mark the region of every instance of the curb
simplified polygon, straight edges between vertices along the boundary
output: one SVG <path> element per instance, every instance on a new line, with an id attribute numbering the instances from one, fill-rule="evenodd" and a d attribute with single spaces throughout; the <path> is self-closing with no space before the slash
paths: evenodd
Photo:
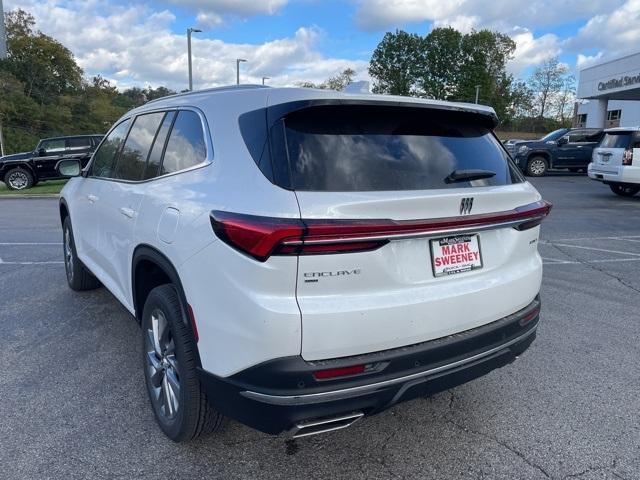
<path id="1" fill-rule="evenodd" d="M 0 196 L 0 200 L 5 199 L 31 199 L 42 198 L 40 199 L 47 198 L 59 198 L 59 194 L 5 194 Z"/>

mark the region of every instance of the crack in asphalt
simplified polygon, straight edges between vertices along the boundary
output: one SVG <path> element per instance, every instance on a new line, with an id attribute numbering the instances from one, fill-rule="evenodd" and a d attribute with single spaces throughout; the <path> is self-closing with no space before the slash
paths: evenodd
<path id="1" fill-rule="evenodd" d="M 640 289 L 629 283 L 622 278 L 604 269 L 604 267 L 598 267 L 597 265 L 581 259 L 570 253 L 566 250 L 560 247 L 556 244 L 549 241 L 546 243 L 552 246 L 561 253 L 567 256 L 573 260 L 594 270 L 604 274 L 607 276 L 616 280 L 622 285 L 640 294 Z"/>

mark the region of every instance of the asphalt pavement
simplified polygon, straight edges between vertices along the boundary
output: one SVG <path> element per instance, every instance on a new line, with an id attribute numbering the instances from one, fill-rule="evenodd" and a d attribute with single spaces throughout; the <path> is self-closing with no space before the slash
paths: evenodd
<path id="1" fill-rule="evenodd" d="M 79 294 L 67 288 L 62 260 L 61 233 L 55 199 L 0 199 L 0 479 L 83 478 L 233 478 L 378 479 L 394 478 L 451 479 L 640 479 L 640 195 L 627 200 L 613 195 L 608 188 L 583 176 L 558 174 L 532 182 L 555 207 L 543 226 L 539 248 L 545 262 L 542 292 L 543 312 L 537 340 L 518 361 L 475 381 L 433 397 L 404 403 L 339 432 L 292 441 L 265 435 L 229 420 L 218 434 L 183 445 L 168 440 L 156 426 L 143 383 L 141 335 L 134 318 L 104 289 Z"/>

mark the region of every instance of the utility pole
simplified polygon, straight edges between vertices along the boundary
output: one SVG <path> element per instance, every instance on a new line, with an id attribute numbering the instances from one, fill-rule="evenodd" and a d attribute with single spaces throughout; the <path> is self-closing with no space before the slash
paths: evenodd
<path id="1" fill-rule="evenodd" d="M 475 104 L 478 104 L 479 100 L 479 95 L 480 87 L 481 87 L 480 85 L 476 85 L 475 87 L 476 89 L 475 100 Z"/>
<path id="2" fill-rule="evenodd" d="M 262 79 L 262 85 L 265 85 L 265 80 L 271 79 L 269 78 L 271 77 L 267 77 L 263 76 Z"/>
<path id="3" fill-rule="evenodd" d="M 241 62 L 247 62 L 247 60 L 245 59 L 237 58 L 236 61 L 236 78 L 237 82 L 236 83 L 238 86 L 240 83 L 240 79 L 239 66 Z"/>
<path id="4" fill-rule="evenodd" d="M 7 55 L 6 37 L 4 20 L 3 5 L 3 0 L 0 0 L 0 59 L 5 59 Z"/>
<path id="5" fill-rule="evenodd" d="M 3 0 L 0 0 L 0 59 L 6 59 L 7 55 L 6 37 L 5 28 L 3 6 Z M 4 156 L 5 153 L 2 120 L 2 115 L 0 112 L 0 156 Z"/>
<path id="6" fill-rule="evenodd" d="M 191 39 L 192 33 L 202 32 L 202 30 L 194 28 L 187 28 L 188 52 L 188 64 L 189 86 L 189 91 L 193 90 L 192 67 Z"/>

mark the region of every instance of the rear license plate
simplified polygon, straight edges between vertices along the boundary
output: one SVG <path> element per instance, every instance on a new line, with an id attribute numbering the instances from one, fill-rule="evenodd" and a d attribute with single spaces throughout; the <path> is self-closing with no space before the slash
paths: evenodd
<path id="1" fill-rule="evenodd" d="M 431 240 L 430 242 L 433 272 L 435 277 L 456 274 L 482 268 L 482 261 L 479 238 L 477 234 L 470 235 L 462 235 L 447 237 Z"/>

